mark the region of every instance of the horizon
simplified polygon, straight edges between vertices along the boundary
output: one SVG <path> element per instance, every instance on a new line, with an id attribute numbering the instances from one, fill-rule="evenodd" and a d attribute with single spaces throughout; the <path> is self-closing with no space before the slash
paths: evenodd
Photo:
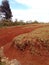
<path id="1" fill-rule="evenodd" d="M 46 22 L 44 23 L 49 22 L 49 7 L 48 9 L 49 4 L 49 0 L 44 0 L 38 1 L 40 0 L 33 0 L 35 1 L 31 0 L 33 1 L 27 0 L 28 1 L 24 0 L 23 1 L 21 0 L 11 0 L 13 1 L 9 0 L 8 0 L 9 2 L 12 13 L 13 17 L 12 18 L 13 22 L 15 19 L 26 21 L 32 20 L 33 21 L 38 20 L 36 21 L 42 22 Z M 3 0 L 0 0 L 0 5 L 2 1 Z"/>

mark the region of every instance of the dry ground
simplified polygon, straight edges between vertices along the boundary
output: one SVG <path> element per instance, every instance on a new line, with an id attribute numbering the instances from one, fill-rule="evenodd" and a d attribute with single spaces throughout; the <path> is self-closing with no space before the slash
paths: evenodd
<path id="1" fill-rule="evenodd" d="M 15 27 L 12 27 L 0 29 L 0 47 L 3 46 L 4 48 L 4 50 L 5 56 L 9 58 L 10 59 L 15 59 L 15 58 L 20 61 L 21 64 L 24 65 L 49 65 L 49 47 L 48 47 L 49 46 L 49 42 L 48 41 L 48 45 L 48 46 L 47 46 L 45 47 L 41 44 L 45 43 L 43 44 L 47 44 L 44 42 L 48 40 L 49 41 L 49 28 L 49 24 L 32 24 L 28 25 Z M 25 50 L 22 50 L 24 45 L 25 44 L 27 43 L 27 46 L 23 49 Z M 21 46 L 17 47 L 17 40 L 19 45 L 21 44 Z M 23 43 L 27 40 L 28 41 L 29 39 L 29 42 Z M 45 41 L 42 43 L 41 42 L 41 41 Z"/>

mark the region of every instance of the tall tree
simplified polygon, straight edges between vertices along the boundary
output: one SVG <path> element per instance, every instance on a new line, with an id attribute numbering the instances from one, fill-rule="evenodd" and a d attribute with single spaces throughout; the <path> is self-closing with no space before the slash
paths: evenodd
<path id="1" fill-rule="evenodd" d="M 12 13 L 10 7 L 8 0 L 2 0 L 2 12 L 6 13 L 5 14 L 5 19 L 10 19 L 12 17 Z"/>

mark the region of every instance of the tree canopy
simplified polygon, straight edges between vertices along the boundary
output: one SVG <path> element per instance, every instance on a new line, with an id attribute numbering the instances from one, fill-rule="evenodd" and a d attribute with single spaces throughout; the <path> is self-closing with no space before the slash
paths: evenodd
<path id="1" fill-rule="evenodd" d="M 2 0 L 2 4 L 0 8 L 1 8 L 1 12 L 6 14 L 3 15 L 5 15 L 5 19 L 10 19 L 12 17 L 12 13 L 10 8 L 9 1 L 7 0 Z"/>

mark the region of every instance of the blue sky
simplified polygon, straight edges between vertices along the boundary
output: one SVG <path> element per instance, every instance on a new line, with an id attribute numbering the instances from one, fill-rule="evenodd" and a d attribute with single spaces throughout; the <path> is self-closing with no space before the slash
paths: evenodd
<path id="1" fill-rule="evenodd" d="M 16 1 L 14 0 L 8 0 L 10 5 L 11 9 L 28 9 L 29 7 Z M 2 1 L 3 0 L 0 0 L 0 5 Z"/>
<path id="2" fill-rule="evenodd" d="M 28 9 L 29 7 L 16 1 L 14 0 L 9 0 L 10 5 L 12 9 Z"/>
<path id="3" fill-rule="evenodd" d="M 13 20 L 17 19 L 20 20 L 24 20 L 25 21 L 30 20 L 34 21 L 35 20 L 42 22 L 49 22 L 49 0 L 9 0 L 11 11 L 12 9 L 13 19 Z M 3 0 L 0 0 L 0 5 L 1 3 L 1 1 Z"/>

